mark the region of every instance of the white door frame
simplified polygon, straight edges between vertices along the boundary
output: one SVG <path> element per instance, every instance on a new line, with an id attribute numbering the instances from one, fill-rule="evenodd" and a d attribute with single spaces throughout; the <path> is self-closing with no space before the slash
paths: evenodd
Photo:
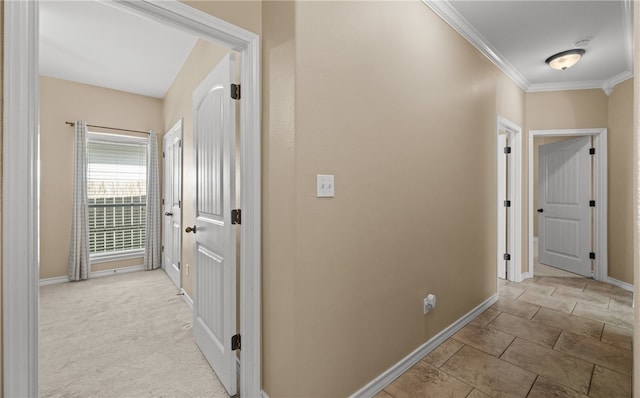
<path id="1" fill-rule="evenodd" d="M 3 396 L 38 396 L 38 284 L 39 262 L 38 218 L 39 194 L 39 142 L 38 1 L 4 1 L 4 64 L 3 155 L 2 269 L 3 275 Z M 241 183 L 243 219 L 241 231 L 240 296 L 240 327 L 243 345 L 241 352 L 240 396 L 252 397 L 261 395 L 261 282 L 261 240 L 260 95 L 260 43 L 257 35 L 176 1 L 153 2 L 146 0 L 131 2 L 119 1 L 106 3 L 219 43 L 241 54 L 242 110 L 240 125 L 242 179 Z"/>
<path id="2" fill-rule="evenodd" d="M 529 226 L 528 230 L 529 264 L 529 275 L 533 277 L 534 255 L 534 233 L 533 229 L 534 219 L 533 199 L 534 188 L 533 173 L 534 151 L 534 137 L 565 136 L 593 136 L 595 151 L 593 167 L 593 189 L 596 206 L 594 210 L 594 248 L 596 255 L 594 262 L 594 279 L 606 282 L 608 281 L 608 260 L 607 237 L 608 232 L 607 207 L 608 192 L 607 183 L 607 128 L 598 128 L 596 129 L 575 129 L 553 130 L 529 130 L 528 151 L 528 167 L 529 195 L 528 218 Z"/>
<path id="3" fill-rule="evenodd" d="M 496 124 L 497 150 L 497 258 L 497 272 L 504 261 L 503 257 L 506 252 L 505 243 L 505 236 L 509 233 L 508 240 L 510 259 L 507 269 L 508 280 L 518 282 L 522 280 L 521 266 L 522 260 L 522 251 L 521 247 L 522 235 L 522 190 L 521 185 L 522 163 L 522 135 L 520 126 L 498 115 Z M 508 199 L 511 203 L 509 210 L 510 231 L 506 231 L 505 222 L 504 201 Z M 507 133 L 510 137 L 511 154 L 506 158 L 504 151 Z M 508 170 L 508 192 L 506 192 L 504 184 Z"/>

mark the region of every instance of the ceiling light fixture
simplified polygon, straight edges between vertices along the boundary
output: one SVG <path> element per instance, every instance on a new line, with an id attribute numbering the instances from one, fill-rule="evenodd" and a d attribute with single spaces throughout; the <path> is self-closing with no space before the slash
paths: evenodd
<path id="1" fill-rule="evenodd" d="M 575 65 L 581 58 L 585 51 L 584 49 L 573 49 L 564 51 L 551 56 L 544 61 L 552 68 L 558 70 L 565 70 Z"/>

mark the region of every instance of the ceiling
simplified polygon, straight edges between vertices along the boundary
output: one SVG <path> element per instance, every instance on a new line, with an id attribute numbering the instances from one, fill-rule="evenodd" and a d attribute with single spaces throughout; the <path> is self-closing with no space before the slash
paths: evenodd
<path id="1" fill-rule="evenodd" d="M 481 0 L 422 0 L 434 11 L 482 52 L 516 82 L 520 87 L 529 92 L 571 89 L 602 88 L 608 94 L 614 85 L 632 77 L 632 16 L 630 0 L 607 0 L 603 1 L 581 0 L 548 1 L 536 0 L 487 1 Z M 589 38 L 588 46 L 577 46 L 585 49 L 586 53 L 578 64 L 565 71 L 553 70 L 544 63 L 548 57 L 562 51 L 576 48 L 575 42 Z"/>
<path id="2" fill-rule="evenodd" d="M 631 0 L 559 0 L 553 1 L 531 0 L 490 1 L 482 0 L 422 0 L 426 4 L 484 54 L 525 91 L 540 91 L 593 88 L 603 88 L 608 94 L 614 85 L 632 77 L 632 27 Z M 160 98 L 164 96 L 196 42 L 197 38 L 186 33 L 137 16 L 99 1 L 68 1 L 46 0 L 40 2 L 40 70 L 43 75 Z M 583 58 L 577 65 L 565 71 L 552 70 L 543 61 L 552 54 L 572 48 L 577 40 L 590 39 Z"/>
<path id="3" fill-rule="evenodd" d="M 40 21 L 39 64 L 42 75 L 159 98 L 163 98 L 198 39 L 184 32 L 126 12 L 102 2 L 94 1 L 66 1 L 48 0 L 40 2 Z"/>

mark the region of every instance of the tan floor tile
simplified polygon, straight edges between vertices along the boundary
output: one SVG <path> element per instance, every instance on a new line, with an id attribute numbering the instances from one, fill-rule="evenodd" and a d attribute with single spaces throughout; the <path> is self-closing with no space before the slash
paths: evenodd
<path id="1" fill-rule="evenodd" d="M 610 311 L 622 313 L 630 315 L 633 313 L 632 300 L 631 298 L 627 299 L 623 299 L 615 297 L 610 299 L 609 309 Z"/>
<path id="2" fill-rule="evenodd" d="M 538 377 L 527 398 L 588 398 L 587 396 L 554 382 L 543 377 Z"/>
<path id="3" fill-rule="evenodd" d="M 509 345 L 514 340 L 514 336 L 489 327 L 481 326 L 470 323 L 452 336 L 453 339 L 476 348 L 489 354 L 496 356 L 501 355 Z"/>
<path id="4" fill-rule="evenodd" d="M 393 396 L 388 393 L 384 390 L 383 390 L 374 396 L 374 398 L 394 398 Z"/>
<path id="5" fill-rule="evenodd" d="M 593 368 L 593 364 L 575 357 L 517 338 L 514 342 L 501 357 L 501 359 L 573 389 L 582 393 L 587 394 Z"/>
<path id="6" fill-rule="evenodd" d="M 488 308 L 482 313 L 470 322 L 471 323 L 482 326 L 486 326 L 487 325 L 497 317 L 500 313 L 500 311 L 495 310 L 491 308 Z"/>
<path id="7" fill-rule="evenodd" d="M 479 390 L 475 389 L 473 389 L 466 398 L 490 398 L 492 397 L 484 393 Z"/>
<path id="8" fill-rule="evenodd" d="M 597 293 L 574 289 L 575 288 L 559 287 L 558 286 L 552 296 L 555 297 L 581 302 L 595 306 L 604 308 L 608 308 L 610 299 L 608 296 Z"/>
<path id="9" fill-rule="evenodd" d="M 529 284 L 531 285 L 526 286 L 526 290 L 527 292 L 541 295 L 547 295 L 547 296 L 551 295 L 557 290 L 556 286 L 545 285 L 541 285 L 533 283 Z"/>
<path id="10" fill-rule="evenodd" d="M 385 388 L 386 392 L 395 398 L 430 397 L 436 398 L 447 397 L 457 397 L 464 398 L 473 388 L 452 376 L 422 361 L 420 361 L 391 384 Z"/>
<path id="11" fill-rule="evenodd" d="M 448 361 L 443 365 L 441 369 L 486 394 L 493 397 L 526 397 L 535 379 L 536 375 L 469 346 L 465 346 Z"/>
<path id="12" fill-rule="evenodd" d="M 598 339 L 601 337 L 604 324 L 603 322 L 593 320 L 576 316 L 562 312 L 545 308 L 542 308 L 532 319 L 549 326 L 568 331 L 589 336 Z"/>
<path id="13" fill-rule="evenodd" d="M 632 385 L 631 377 L 616 372 L 596 365 L 593 376 L 589 393 L 589 396 L 595 398 L 609 398 L 613 397 L 620 398 L 631 397 Z"/>
<path id="14" fill-rule="evenodd" d="M 502 313 L 492 322 L 488 326 L 512 335 L 523 338 L 527 340 L 547 347 L 552 348 L 560 334 L 561 330 L 553 327 L 547 326 L 539 322 L 518 317 L 508 314 Z"/>
<path id="15" fill-rule="evenodd" d="M 565 298 L 558 298 L 551 296 L 540 295 L 532 293 L 526 292 L 518 298 L 518 301 L 524 302 L 545 307 L 564 312 L 571 313 L 575 306 L 576 302 L 575 300 L 569 300 Z"/>
<path id="16" fill-rule="evenodd" d="M 601 340 L 603 342 L 627 349 L 632 349 L 632 329 L 622 328 L 606 324 L 604 328 Z"/>
<path id="17" fill-rule="evenodd" d="M 464 344 L 452 339 L 448 339 L 427 355 L 422 359 L 424 361 L 436 367 L 439 367 L 443 364 L 457 352 Z"/>
<path id="18" fill-rule="evenodd" d="M 500 298 L 500 299 L 490 307 L 493 309 L 502 312 L 504 312 L 527 319 L 531 319 L 540 308 L 539 306 L 530 304 L 523 302 L 504 298 Z"/>
<path id="19" fill-rule="evenodd" d="M 572 277 L 541 277 L 537 282 L 538 284 L 545 285 L 559 286 L 576 288 L 581 290 L 585 288 L 589 279 L 582 277 L 570 278 Z"/>
<path id="20" fill-rule="evenodd" d="M 632 328 L 632 314 L 617 313 L 582 303 L 578 303 L 571 314 L 599 321 L 619 327 Z"/>
<path id="21" fill-rule="evenodd" d="M 503 286 L 500 286 L 498 290 L 499 290 L 499 296 L 512 299 L 516 300 L 515 299 L 525 292 L 525 289 L 521 287 L 517 287 L 514 285 L 507 285 Z"/>
<path id="22" fill-rule="evenodd" d="M 632 355 L 630 350 L 611 345 L 589 337 L 564 331 L 560 336 L 554 348 L 554 350 L 568 354 L 602 366 L 607 368 L 627 375 L 631 375 L 632 363 Z"/>
<path id="23" fill-rule="evenodd" d="M 591 279 L 589 279 L 585 288 L 585 291 L 609 292 L 612 292 L 614 286 L 608 283 L 595 280 Z"/>

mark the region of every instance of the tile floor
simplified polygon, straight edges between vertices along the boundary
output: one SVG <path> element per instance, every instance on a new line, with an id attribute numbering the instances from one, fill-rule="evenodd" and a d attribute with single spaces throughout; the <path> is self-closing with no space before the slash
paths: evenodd
<path id="1" fill-rule="evenodd" d="M 463 397 L 470 398 L 493 397 L 518 397 L 539 398 L 562 397 L 622 398 L 631 396 L 632 355 L 631 351 L 632 293 L 611 285 L 580 277 L 539 276 L 517 284 L 504 281 L 499 282 L 500 298 L 496 303 L 438 347 L 377 395 L 377 398 L 428 397 Z"/>

